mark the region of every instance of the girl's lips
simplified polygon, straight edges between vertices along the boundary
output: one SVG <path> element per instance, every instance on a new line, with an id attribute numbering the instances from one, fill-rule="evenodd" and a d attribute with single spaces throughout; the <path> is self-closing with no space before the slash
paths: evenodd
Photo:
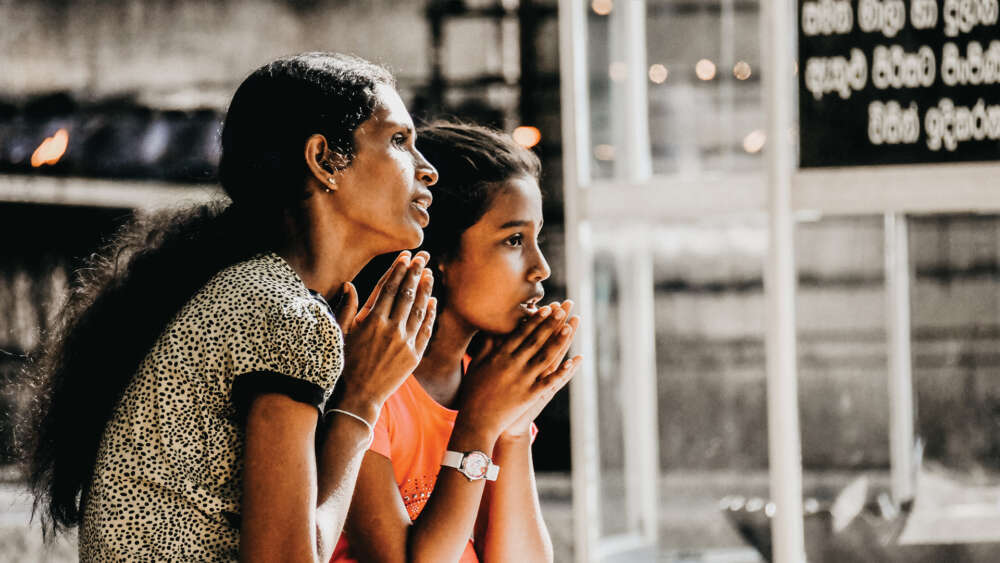
<path id="1" fill-rule="evenodd" d="M 518 306 L 524 313 L 529 314 L 533 314 L 538 311 L 537 303 L 522 303 Z"/>

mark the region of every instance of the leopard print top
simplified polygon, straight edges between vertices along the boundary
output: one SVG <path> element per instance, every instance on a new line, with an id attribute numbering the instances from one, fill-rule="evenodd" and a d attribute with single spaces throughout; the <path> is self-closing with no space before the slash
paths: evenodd
<path id="1" fill-rule="evenodd" d="M 343 337 L 329 307 L 319 294 L 307 289 L 294 270 L 280 256 L 268 252 L 220 271 L 184 305 L 159 337 L 127 387 L 103 434 L 84 511 L 79 540 L 82 561 L 230 561 L 238 558 L 240 506 L 245 435 L 241 425 L 251 398 L 262 392 L 279 392 L 322 409 L 343 367 Z"/>

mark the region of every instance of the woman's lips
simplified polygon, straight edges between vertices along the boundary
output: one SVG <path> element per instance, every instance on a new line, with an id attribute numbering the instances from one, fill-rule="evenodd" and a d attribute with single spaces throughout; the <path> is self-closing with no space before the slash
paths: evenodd
<path id="1" fill-rule="evenodd" d="M 420 218 L 421 226 L 425 227 L 429 224 L 430 218 L 429 214 L 425 206 L 421 202 L 415 201 L 410 204 L 411 208 L 415 211 Z"/>

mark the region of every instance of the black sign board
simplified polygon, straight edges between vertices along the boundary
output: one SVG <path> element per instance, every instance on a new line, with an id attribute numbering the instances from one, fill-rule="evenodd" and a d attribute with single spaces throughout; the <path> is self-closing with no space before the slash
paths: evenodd
<path id="1" fill-rule="evenodd" d="M 1000 0 L 798 0 L 799 52 L 798 60 L 800 156 L 801 167 L 842 166 L 1000 160 Z"/>

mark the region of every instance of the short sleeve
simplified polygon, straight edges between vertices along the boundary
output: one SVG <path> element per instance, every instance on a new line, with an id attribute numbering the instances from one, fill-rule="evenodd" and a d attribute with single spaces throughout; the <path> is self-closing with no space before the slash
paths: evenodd
<path id="1" fill-rule="evenodd" d="M 391 411 L 387 403 L 383 408 L 377 421 L 374 427 L 374 436 L 371 444 L 369 450 L 382 455 L 391 460 L 391 441 L 389 431 Z"/>
<path id="2" fill-rule="evenodd" d="M 316 299 L 302 297 L 283 303 L 266 305 L 241 317 L 230 346 L 233 379 L 232 396 L 238 420 L 244 420 L 253 398 L 264 393 L 280 393 L 300 402 L 310 404 L 321 410 L 342 370 L 343 362 L 343 338 L 339 327 L 327 306 Z"/>

